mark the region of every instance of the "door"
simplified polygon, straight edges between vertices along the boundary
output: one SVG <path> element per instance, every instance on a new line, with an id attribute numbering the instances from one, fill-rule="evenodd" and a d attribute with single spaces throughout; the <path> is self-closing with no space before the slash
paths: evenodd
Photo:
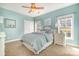
<path id="1" fill-rule="evenodd" d="M 24 20 L 24 34 L 30 33 L 34 32 L 34 23 L 35 22 L 31 21 Z"/>

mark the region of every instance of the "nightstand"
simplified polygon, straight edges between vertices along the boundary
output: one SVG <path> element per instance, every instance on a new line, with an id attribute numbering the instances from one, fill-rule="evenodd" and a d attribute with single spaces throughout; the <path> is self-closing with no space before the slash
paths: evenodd
<path id="1" fill-rule="evenodd" d="M 63 33 L 60 33 L 54 32 L 54 44 L 62 45 L 65 46 L 65 37 Z"/>

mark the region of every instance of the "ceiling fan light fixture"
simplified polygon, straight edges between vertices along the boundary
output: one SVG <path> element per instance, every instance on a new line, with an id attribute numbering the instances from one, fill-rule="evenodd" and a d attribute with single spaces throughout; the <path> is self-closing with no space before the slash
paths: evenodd
<path id="1" fill-rule="evenodd" d="M 22 6 L 22 7 L 31 9 L 29 11 L 29 13 L 34 12 L 38 11 L 36 10 L 44 9 L 44 7 L 37 7 L 35 3 L 31 3 L 31 6 L 30 7 L 26 6 Z"/>
<path id="2" fill-rule="evenodd" d="M 37 9 L 32 9 L 32 12 L 35 12 L 36 10 Z"/>
<path id="3" fill-rule="evenodd" d="M 36 7 L 35 3 L 31 3 L 31 7 L 32 9 L 36 9 Z"/>

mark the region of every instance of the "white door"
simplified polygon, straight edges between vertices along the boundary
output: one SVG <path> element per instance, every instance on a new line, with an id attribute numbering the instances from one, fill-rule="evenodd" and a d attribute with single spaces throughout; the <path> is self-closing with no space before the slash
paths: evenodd
<path id="1" fill-rule="evenodd" d="M 34 32 L 34 23 L 35 22 L 31 21 L 24 20 L 24 34 L 30 33 Z"/>

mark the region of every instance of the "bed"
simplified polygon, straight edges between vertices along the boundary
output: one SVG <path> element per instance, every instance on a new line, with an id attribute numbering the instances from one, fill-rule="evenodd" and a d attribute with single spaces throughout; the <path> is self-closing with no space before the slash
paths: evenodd
<path id="1" fill-rule="evenodd" d="M 50 34 L 51 33 L 39 32 L 34 32 L 32 33 L 24 34 L 21 39 L 22 39 L 22 43 L 30 50 L 35 54 L 38 54 L 43 50 L 53 43 L 53 37 L 52 33 Z"/>

